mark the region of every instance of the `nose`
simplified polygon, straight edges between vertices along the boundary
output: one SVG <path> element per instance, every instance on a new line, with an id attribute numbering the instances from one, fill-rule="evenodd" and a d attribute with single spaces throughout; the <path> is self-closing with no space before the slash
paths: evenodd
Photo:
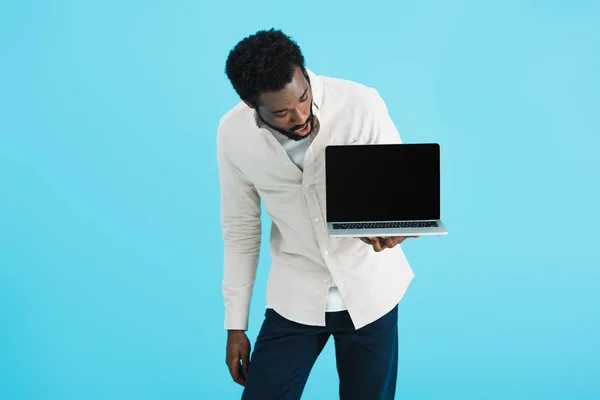
<path id="1" fill-rule="evenodd" d="M 306 122 L 310 114 L 309 109 L 303 110 L 299 107 L 295 109 L 294 115 L 294 119 L 293 123 L 298 125 L 303 124 Z"/>

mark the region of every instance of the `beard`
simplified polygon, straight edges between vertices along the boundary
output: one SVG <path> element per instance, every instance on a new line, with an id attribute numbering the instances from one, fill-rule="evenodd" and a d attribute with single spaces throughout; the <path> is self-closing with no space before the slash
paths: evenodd
<path id="1" fill-rule="evenodd" d="M 256 109 L 256 111 L 259 118 L 263 123 L 272 129 L 280 133 L 290 139 L 296 141 L 300 141 L 309 137 L 314 129 L 314 115 L 312 109 L 312 104 L 311 102 L 310 114 L 306 122 L 302 125 L 296 126 L 289 130 L 282 129 L 275 126 L 271 124 L 264 120 L 264 119 Z M 305 135 L 300 135 L 295 132 L 306 126 L 307 123 L 310 123 L 312 129 Z"/>

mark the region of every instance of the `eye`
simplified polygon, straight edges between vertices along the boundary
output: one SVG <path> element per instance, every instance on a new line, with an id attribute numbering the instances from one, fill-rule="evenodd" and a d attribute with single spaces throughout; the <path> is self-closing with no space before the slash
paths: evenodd
<path id="1" fill-rule="evenodd" d="M 278 118 L 283 118 L 288 114 L 285 112 L 283 112 L 275 115 L 277 119 Z"/>
<path id="2" fill-rule="evenodd" d="M 308 99 L 308 95 L 307 95 L 302 99 L 301 98 L 300 102 L 303 103 L 307 101 Z"/>

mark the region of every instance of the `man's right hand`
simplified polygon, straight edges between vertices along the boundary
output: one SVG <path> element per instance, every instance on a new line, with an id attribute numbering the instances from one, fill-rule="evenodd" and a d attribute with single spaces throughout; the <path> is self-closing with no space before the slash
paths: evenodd
<path id="1" fill-rule="evenodd" d="M 228 334 L 226 352 L 226 362 L 233 380 L 244 387 L 247 377 L 251 346 L 248 338 L 244 331 L 240 330 L 229 330 Z"/>

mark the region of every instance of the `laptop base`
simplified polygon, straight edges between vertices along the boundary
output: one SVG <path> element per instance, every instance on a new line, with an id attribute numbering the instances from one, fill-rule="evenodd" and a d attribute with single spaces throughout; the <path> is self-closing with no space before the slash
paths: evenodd
<path id="1" fill-rule="evenodd" d="M 432 236 L 447 235 L 448 232 L 441 220 L 434 220 L 438 226 L 430 227 L 386 228 L 335 229 L 333 225 L 351 225 L 351 223 L 334 223 L 332 222 L 328 223 L 328 232 L 330 237 L 383 237 L 406 236 Z M 426 222 L 428 221 L 413 221 L 416 223 Z M 412 221 L 404 221 L 408 223 Z M 364 223 L 367 224 L 374 224 L 372 223 Z"/>

